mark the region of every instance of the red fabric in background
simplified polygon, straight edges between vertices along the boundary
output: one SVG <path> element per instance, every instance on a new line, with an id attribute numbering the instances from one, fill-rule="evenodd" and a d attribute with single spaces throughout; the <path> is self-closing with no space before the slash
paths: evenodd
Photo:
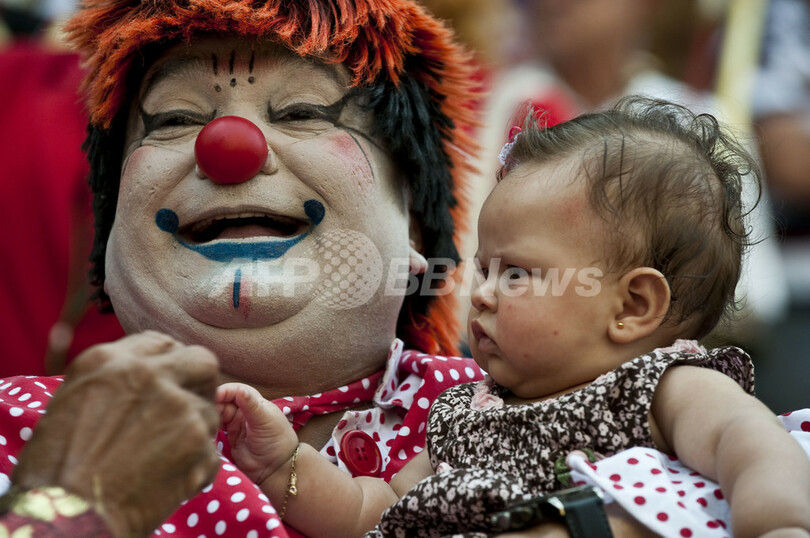
<path id="1" fill-rule="evenodd" d="M 2 331 L 0 342 L 0 377 L 18 374 L 43 376 L 48 334 L 63 307 L 67 289 L 72 226 L 83 226 L 91 235 L 90 194 L 86 179 L 89 168 L 80 147 L 85 137 L 87 120 L 77 92 L 82 74 L 77 55 L 51 50 L 35 42 L 20 42 L 0 51 L 0 211 L 0 324 Z M 83 320 L 74 342 L 73 354 L 91 344 L 117 338 L 123 333 L 114 316 L 102 316 L 91 307 L 87 319 Z"/>
<path id="2" fill-rule="evenodd" d="M 545 127 L 551 127 L 574 118 L 579 112 L 573 98 L 565 91 L 561 88 L 550 88 L 546 92 L 531 99 L 531 104 L 536 109 L 544 113 Z"/>

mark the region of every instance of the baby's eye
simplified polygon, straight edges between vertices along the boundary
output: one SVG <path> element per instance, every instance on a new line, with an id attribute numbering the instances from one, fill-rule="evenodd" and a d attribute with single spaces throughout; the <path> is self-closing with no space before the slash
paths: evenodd
<path id="1" fill-rule="evenodd" d="M 526 289 L 529 284 L 528 278 L 529 274 L 526 270 L 520 267 L 510 266 L 508 265 L 503 272 L 500 273 L 499 278 L 499 284 L 504 293 L 510 292 L 521 292 Z"/>
<path id="2" fill-rule="evenodd" d="M 509 265 L 504 272 L 504 276 L 509 280 L 512 281 L 520 280 L 527 277 L 530 273 L 528 271 L 520 267 L 514 266 Z"/>

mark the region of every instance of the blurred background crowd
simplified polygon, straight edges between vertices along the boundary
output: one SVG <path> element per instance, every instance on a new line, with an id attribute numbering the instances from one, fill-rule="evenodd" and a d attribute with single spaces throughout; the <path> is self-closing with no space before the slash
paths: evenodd
<path id="1" fill-rule="evenodd" d="M 472 156 L 480 172 L 471 185 L 469 197 L 474 216 L 495 181 L 498 154 L 519 111 L 528 103 L 546 110 L 549 124 L 563 121 L 579 113 L 604 107 L 625 94 L 640 93 L 683 103 L 697 112 L 709 112 L 731 125 L 761 161 L 765 180 L 762 197 L 749 218 L 759 242 L 751 251 L 739 292 L 742 309 L 731 323 L 719 328 L 706 344 L 733 343 L 747 349 L 755 360 L 758 396 L 777 413 L 810 406 L 810 200 L 810 0 L 420 0 L 428 9 L 451 25 L 475 55 L 480 68 L 478 76 L 486 97 L 481 101 L 480 153 Z M 85 178 L 87 167 L 81 152 L 86 116 L 77 96 L 82 71 L 77 57 L 60 43 L 59 24 L 73 9 L 73 0 L 0 0 L 0 218 L 5 222 L 0 269 L 0 375 L 59 373 L 70 359 L 90 344 L 113 339 L 123 334 L 114 317 L 99 315 L 88 299 L 92 291 L 85 282 L 92 229 L 91 201 Z M 473 220 L 470 235 L 462 250 L 463 259 L 470 259 L 476 249 Z M 748 188 L 748 199 L 752 206 L 757 192 Z"/>

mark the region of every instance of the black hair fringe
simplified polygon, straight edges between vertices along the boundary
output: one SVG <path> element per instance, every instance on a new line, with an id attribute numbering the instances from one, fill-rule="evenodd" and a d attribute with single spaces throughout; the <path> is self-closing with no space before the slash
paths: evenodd
<path id="1" fill-rule="evenodd" d="M 384 140 L 409 184 L 412 216 L 421 224 L 424 255 L 429 258 L 437 257 L 459 261 L 459 255 L 453 240 L 454 224 L 450 211 L 458 203 L 452 192 L 452 162 L 444 148 L 445 141 L 449 141 L 453 128 L 453 121 L 442 112 L 440 96 L 432 95 L 429 89 L 407 73 L 401 79 L 396 87 L 390 82 L 384 82 L 366 89 L 369 105 L 373 111 L 375 119 L 375 137 Z"/>
<path id="2" fill-rule="evenodd" d="M 120 183 L 121 163 L 125 132 L 124 119 L 125 115 L 119 114 L 110 130 L 89 126 L 87 138 L 82 148 L 86 151 L 90 167 L 89 184 L 93 193 L 93 205 L 95 234 L 93 248 L 90 255 L 91 267 L 89 273 L 90 283 L 96 288 L 93 298 L 98 302 L 99 310 L 108 313 L 113 311 L 110 299 L 103 288 L 106 277 L 105 263 L 107 243 L 114 222 Z"/>

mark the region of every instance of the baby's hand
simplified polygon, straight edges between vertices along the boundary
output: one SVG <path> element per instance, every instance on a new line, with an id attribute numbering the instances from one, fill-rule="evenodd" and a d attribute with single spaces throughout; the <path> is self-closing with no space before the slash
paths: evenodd
<path id="1" fill-rule="evenodd" d="M 227 383 L 218 387 L 216 401 L 223 429 L 227 433 L 234 462 L 243 472 L 257 484 L 261 483 L 289 459 L 298 444 L 297 436 L 287 418 L 275 404 L 263 398 L 255 388 L 241 383 Z"/>

